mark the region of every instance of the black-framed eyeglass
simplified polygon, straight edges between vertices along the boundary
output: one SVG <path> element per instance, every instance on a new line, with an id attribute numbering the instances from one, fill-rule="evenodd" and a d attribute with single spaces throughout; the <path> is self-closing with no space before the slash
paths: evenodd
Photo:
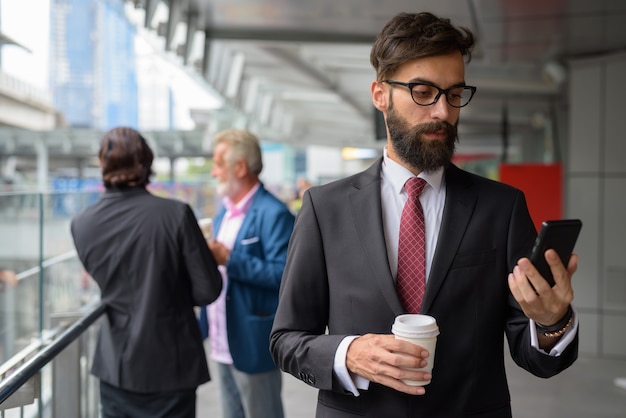
<path id="1" fill-rule="evenodd" d="M 445 95 L 447 103 L 452 107 L 459 108 L 466 106 L 471 100 L 477 89 L 475 86 L 457 86 L 446 89 L 442 89 L 432 84 L 421 82 L 414 82 L 408 83 L 391 80 L 382 81 L 391 85 L 398 85 L 406 87 L 410 90 L 412 99 L 417 105 L 424 106 L 429 106 L 435 104 L 439 99 L 442 94 Z"/>

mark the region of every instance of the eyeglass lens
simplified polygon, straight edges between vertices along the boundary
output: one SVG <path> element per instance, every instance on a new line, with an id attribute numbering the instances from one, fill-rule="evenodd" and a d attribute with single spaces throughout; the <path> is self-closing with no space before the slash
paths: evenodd
<path id="1" fill-rule="evenodd" d="M 444 92 L 436 87 L 424 84 L 417 84 L 412 86 L 411 91 L 413 99 L 417 104 L 424 105 L 431 105 L 438 99 L 439 94 Z M 449 104 L 456 107 L 461 107 L 467 104 L 472 97 L 472 89 L 468 87 L 456 87 L 458 88 L 453 88 L 447 91 L 446 98 Z"/>

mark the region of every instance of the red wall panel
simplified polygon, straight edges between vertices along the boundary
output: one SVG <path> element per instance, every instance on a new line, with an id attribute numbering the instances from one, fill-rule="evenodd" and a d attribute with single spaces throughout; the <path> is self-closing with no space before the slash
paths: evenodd
<path id="1" fill-rule="evenodd" d="M 563 215 L 562 212 L 562 167 L 560 163 L 542 164 L 533 163 L 531 164 L 508 164 L 502 163 L 499 168 L 499 176 L 501 182 L 514 186 L 522 190 L 525 194 L 531 216 L 538 231 L 542 221 L 550 219 L 561 219 Z"/>

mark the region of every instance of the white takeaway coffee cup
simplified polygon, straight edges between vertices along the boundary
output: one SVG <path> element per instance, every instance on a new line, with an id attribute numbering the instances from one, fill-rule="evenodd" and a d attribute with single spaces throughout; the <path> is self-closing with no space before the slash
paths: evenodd
<path id="1" fill-rule="evenodd" d="M 213 236 L 213 225 L 212 218 L 202 218 L 197 221 L 203 233 L 205 239 L 211 239 Z"/>
<path id="2" fill-rule="evenodd" d="M 392 332 L 395 336 L 395 338 L 405 340 L 422 347 L 429 352 L 429 356 L 426 360 L 427 364 L 425 367 L 417 369 L 431 373 L 433 367 L 437 337 L 439 334 L 439 329 L 436 321 L 434 317 L 428 315 L 418 314 L 404 314 L 396 317 L 392 328 Z M 431 381 L 419 381 L 403 380 L 407 385 L 416 386 L 428 385 Z"/>

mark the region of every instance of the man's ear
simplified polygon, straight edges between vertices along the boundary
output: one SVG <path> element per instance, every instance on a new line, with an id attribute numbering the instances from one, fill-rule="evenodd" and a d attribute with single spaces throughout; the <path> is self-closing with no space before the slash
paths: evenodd
<path id="1" fill-rule="evenodd" d="M 248 175 L 248 168 L 246 162 L 242 159 L 238 159 L 235 163 L 233 167 L 233 174 L 234 174 L 236 178 L 242 178 Z"/>
<path id="2" fill-rule="evenodd" d="M 375 107 L 382 112 L 386 113 L 388 105 L 388 93 L 384 86 L 384 82 L 374 80 L 371 85 L 371 90 L 372 100 Z"/>

